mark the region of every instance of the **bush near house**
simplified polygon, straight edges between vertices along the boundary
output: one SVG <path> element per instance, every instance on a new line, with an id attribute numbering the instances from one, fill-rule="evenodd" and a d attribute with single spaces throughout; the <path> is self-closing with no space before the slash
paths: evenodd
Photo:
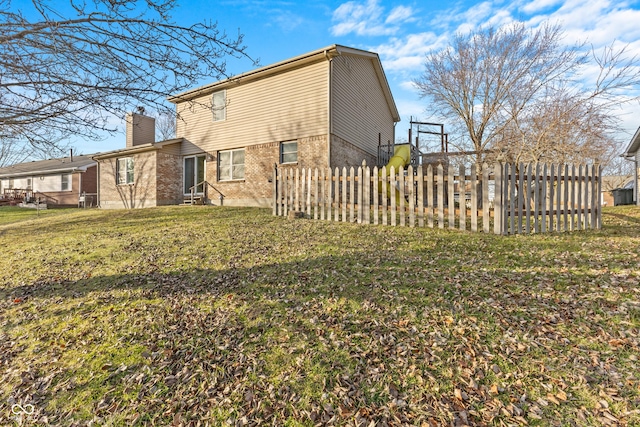
<path id="1" fill-rule="evenodd" d="M 170 207 L 124 211 L 81 210 L 1 222 L 0 352 L 0 425 L 317 425 L 640 425 L 640 376 L 638 367 L 640 316 L 639 289 L 640 207 L 605 208 L 602 231 L 512 236 L 346 224 L 274 217 L 270 211 L 250 208 Z M 33 405 L 33 414 L 19 411 L 27 405 Z"/>

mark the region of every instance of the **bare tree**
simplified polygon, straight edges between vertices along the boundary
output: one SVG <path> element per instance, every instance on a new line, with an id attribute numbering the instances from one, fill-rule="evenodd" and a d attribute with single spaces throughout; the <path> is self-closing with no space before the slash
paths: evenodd
<path id="1" fill-rule="evenodd" d="M 421 96 L 431 101 L 431 106 L 438 115 L 451 118 L 454 128 L 463 129 L 469 148 L 476 152 L 476 163 L 488 159 L 489 149 L 498 149 L 498 156 L 514 161 L 606 161 L 616 146 L 613 135 L 619 128 L 615 111 L 621 104 L 633 99 L 621 93 L 622 89 L 638 84 L 640 80 L 635 58 L 626 58 L 623 50 L 606 49 L 600 56 L 584 51 L 585 44 L 566 46 L 562 44 L 563 33 L 558 25 L 545 24 L 537 29 L 527 29 L 521 22 L 497 29 L 490 27 L 455 37 L 451 47 L 427 56 L 423 75 L 414 82 Z M 590 64 L 601 72 L 589 88 L 581 84 L 581 73 Z"/>
<path id="2" fill-rule="evenodd" d="M 170 139 L 175 138 L 176 132 L 176 117 L 175 113 L 171 112 L 162 112 L 156 119 L 156 138 L 159 140 L 166 140 Z"/>
<path id="3" fill-rule="evenodd" d="M 70 135 L 96 140 L 106 132 L 116 132 L 114 117 L 119 119 L 137 106 L 145 106 L 149 111 L 170 112 L 164 97 L 190 88 L 206 79 L 213 80 L 226 76 L 226 57 L 248 58 L 241 34 L 230 37 L 213 22 L 205 22 L 183 27 L 172 20 L 171 13 L 176 5 L 175 0 L 96 0 L 89 2 L 70 0 L 68 4 L 38 0 L 13 7 L 9 0 L 0 0 L 0 144 L 6 143 L 5 135 L 12 135 L 12 140 L 34 147 L 54 147 Z"/>

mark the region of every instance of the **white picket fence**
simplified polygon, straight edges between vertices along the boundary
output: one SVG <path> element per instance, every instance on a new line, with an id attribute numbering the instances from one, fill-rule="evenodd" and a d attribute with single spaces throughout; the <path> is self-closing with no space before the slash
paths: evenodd
<path id="1" fill-rule="evenodd" d="M 601 228 L 601 211 L 600 196 L 601 184 L 600 167 L 583 165 L 509 164 L 483 165 L 479 173 L 477 166 L 473 166 L 467 175 L 465 168 L 449 167 L 446 173 L 442 165 L 402 169 L 369 167 L 305 169 L 286 167 L 274 168 L 273 185 L 273 215 L 284 216 L 296 212 L 313 219 L 388 225 L 449 228 L 499 234 L 534 233 L 596 229 Z"/>

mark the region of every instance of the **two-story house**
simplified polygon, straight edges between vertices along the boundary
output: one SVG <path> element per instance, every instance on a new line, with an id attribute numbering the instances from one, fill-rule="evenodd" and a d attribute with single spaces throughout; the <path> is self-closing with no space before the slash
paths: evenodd
<path id="1" fill-rule="evenodd" d="M 176 139 L 158 142 L 153 141 L 153 119 L 137 114 L 127 116 L 127 148 L 95 156 L 99 164 L 100 205 L 105 208 L 116 207 L 141 207 L 180 203 L 195 189 L 196 194 L 206 194 L 209 203 L 248 206 L 268 206 L 272 199 L 272 179 L 274 165 L 326 168 L 376 163 L 379 144 L 394 142 L 394 126 L 400 119 L 378 55 L 374 53 L 338 45 L 334 45 L 169 97 L 177 107 Z"/>

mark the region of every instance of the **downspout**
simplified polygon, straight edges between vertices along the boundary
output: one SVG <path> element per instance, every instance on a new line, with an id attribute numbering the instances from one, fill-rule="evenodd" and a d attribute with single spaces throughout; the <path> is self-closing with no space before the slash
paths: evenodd
<path id="1" fill-rule="evenodd" d="M 327 167 L 331 169 L 331 156 L 332 122 L 332 81 L 333 65 L 332 58 L 329 54 L 328 50 L 324 50 L 324 54 L 329 63 L 328 72 L 328 106 L 327 110 L 328 118 L 327 146 Z"/>
<path id="2" fill-rule="evenodd" d="M 96 187 L 96 207 L 100 207 L 100 181 L 101 177 L 100 168 L 100 163 L 98 160 L 96 163 L 96 182 L 97 186 Z"/>

